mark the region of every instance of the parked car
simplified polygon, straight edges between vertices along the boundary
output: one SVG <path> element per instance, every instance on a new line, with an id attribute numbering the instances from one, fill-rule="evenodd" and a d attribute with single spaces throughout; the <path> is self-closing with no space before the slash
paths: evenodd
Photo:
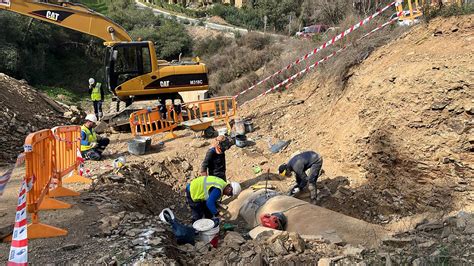
<path id="1" fill-rule="evenodd" d="M 314 24 L 316 25 L 312 25 L 304 27 L 301 31 L 297 32 L 296 33 L 296 37 L 304 38 L 308 38 L 316 34 L 320 34 L 326 32 L 330 27 L 326 25 L 318 24 Z"/>

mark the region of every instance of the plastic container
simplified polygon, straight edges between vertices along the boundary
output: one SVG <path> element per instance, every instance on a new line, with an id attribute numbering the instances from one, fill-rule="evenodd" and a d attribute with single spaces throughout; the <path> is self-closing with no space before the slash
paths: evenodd
<path id="1" fill-rule="evenodd" d="M 114 160 L 112 164 L 112 165 L 114 169 L 118 169 L 124 166 L 126 162 L 126 161 L 125 157 L 121 156 L 120 157 Z"/>
<path id="2" fill-rule="evenodd" d="M 251 121 L 245 121 L 244 123 L 245 131 L 246 133 L 250 133 L 254 131 L 254 129 L 253 122 Z"/>
<path id="3" fill-rule="evenodd" d="M 236 135 L 245 135 L 245 128 L 244 121 L 240 119 L 236 119 L 235 122 L 234 128 Z"/>
<path id="4" fill-rule="evenodd" d="M 238 147 L 242 148 L 246 146 L 247 141 L 247 137 L 244 135 L 237 135 L 235 138 L 235 145 Z"/>
<path id="5" fill-rule="evenodd" d="M 224 135 L 226 135 L 228 130 L 227 128 L 219 128 L 217 131 L 219 136 Z"/>
<path id="6" fill-rule="evenodd" d="M 202 241 L 206 244 L 211 242 L 216 236 L 219 232 L 220 229 L 219 226 L 215 226 L 215 222 L 210 219 L 200 219 L 193 223 L 193 228 L 198 231 L 199 231 L 199 236 L 201 241 Z"/>
<path id="7" fill-rule="evenodd" d="M 130 140 L 128 143 L 128 150 L 131 154 L 138 155 L 142 155 L 146 153 L 147 149 L 147 143 L 146 139 L 141 138 L 137 138 L 137 139 Z"/>

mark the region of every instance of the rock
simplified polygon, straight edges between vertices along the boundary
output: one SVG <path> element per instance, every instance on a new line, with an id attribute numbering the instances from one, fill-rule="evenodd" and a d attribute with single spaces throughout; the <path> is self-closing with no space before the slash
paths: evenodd
<path id="1" fill-rule="evenodd" d="M 422 243 L 418 244 L 417 246 L 421 248 L 428 248 L 434 245 L 435 243 L 435 241 L 429 240 L 429 241 Z"/>
<path id="2" fill-rule="evenodd" d="M 343 245 L 346 243 L 334 232 L 332 233 L 326 233 L 323 235 L 324 239 L 328 240 L 330 244 Z"/>
<path id="3" fill-rule="evenodd" d="M 204 140 L 194 140 L 190 143 L 191 147 L 198 148 L 200 148 L 205 147 L 210 145 L 210 143 Z"/>
<path id="4" fill-rule="evenodd" d="M 449 102 L 445 101 L 441 101 L 443 102 L 437 102 L 432 104 L 431 107 L 432 110 L 443 110 L 448 104 L 449 106 Z"/>
<path id="5" fill-rule="evenodd" d="M 467 114 L 472 115 L 474 115 L 474 104 L 472 103 L 467 104 L 465 107 L 464 105 L 464 110 L 465 110 Z"/>
<path id="6" fill-rule="evenodd" d="M 343 254 L 349 256 L 360 256 L 364 251 L 364 249 L 363 248 L 355 247 L 350 245 L 346 245 L 344 251 L 343 249 Z"/>
<path id="7" fill-rule="evenodd" d="M 22 126 L 18 126 L 16 129 L 16 131 L 22 134 L 26 134 L 27 133 L 27 129 L 26 129 Z"/>
<path id="8" fill-rule="evenodd" d="M 160 238 L 155 238 L 151 240 L 146 241 L 148 242 L 148 244 L 155 246 L 156 246 L 162 243 L 162 239 Z"/>
<path id="9" fill-rule="evenodd" d="M 438 222 L 433 222 L 435 223 L 428 223 L 422 224 L 418 226 L 416 226 L 416 229 L 422 231 L 430 231 L 443 228 L 444 226 L 443 224 Z"/>
<path id="10" fill-rule="evenodd" d="M 318 261 L 318 266 L 332 266 L 335 262 L 340 260 L 346 257 L 344 256 L 336 256 L 338 257 L 326 258 L 320 258 Z"/>
<path id="11" fill-rule="evenodd" d="M 101 224 L 99 227 L 105 234 L 110 234 L 112 230 L 115 230 L 118 226 L 119 225 L 122 218 L 120 215 L 112 215 L 104 217 L 100 220 Z"/>
<path id="12" fill-rule="evenodd" d="M 383 244 L 386 245 L 396 247 L 403 247 L 413 242 L 413 240 L 414 239 L 406 237 L 408 238 L 387 238 L 382 240 Z"/>
<path id="13" fill-rule="evenodd" d="M 68 119 L 73 117 L 73 112 L 71 111 L 66 111 L 68 112 L 64 112 L 63 116 L 66 118 L 68 118 Z"/>
<path id="14" fill-rule="evenodd" d="M 453 230 L 453 228 L 452 228 L 448 226 L 449 227 L 445 227 L 442 232 L 441 235 L 442 238 L 446 238 L 450 235 L 454 233 Z"/>
<path id="15" fill-rule="evenodd" d="M 71 123 L 74 124 L 79 124 L 80 120 L 78 117 L 72 117 L 70 120 Z"/>
<path id="16" fill-rule="evenodd" d="M 250 250 L 245 252 L 240 256 L 243 258 L 248 258 L 255 254 L 256 253 L 252 250 Z"/>
<path id="17" fill-rule="evenodd" d="M 270 246 L 271 250 L 278 256 L 281 255 L 286 255 L 288 254 L 288 250 L 285 248 L 283 243 L 281 239 L 276 239 Z"/>
<path id="18" fill-rule="evenodd" d="M 300 236 L 300 235 L 294 232 L 293 232 L 289 234 L 289 239 L 292 243 L 295 249 L 298 253 L 300 253 L 304 252 L 305 248 L 305 242 Z"/>
<path id="19" fill-rule="evenodd" d="M 257 254 L 251 261 L 249 265 L 255 266 L 259 266 L 263 265 L 262 260 L 262 255 L 259 253 L 257 253 Z"/>
<path id="20" fill-rule="evenodd" d="M 245 240 L 239 233 L 235 232 L 227 232 L 226 236 L 224 238 L 224 244 L 227 245 L 237 244 L 240 245 L 246 242 Z"/>
<path id="21" fill-rule="evenodd" d="M 192 166 L 186 161 L 184 161 L 181 163 L 181 167 L 186 173 L 186 171 L 190 171 L 192 170 Z"/>
<path id="22" fill-rule="evenodd" d="M 331 266 L 332 261 L 331 258 L 321 258 L 318 260 L 318 264 L 316 265 L 321 266 Z"/>
<path id="23" fill-rule="evenodd" d="M 413 259 L 412 266 L 421 266 L 426 264 L 424 259 L 422 258 L 418 258 L 414 260 Z"/>
<path id="24" fill-rule="evenodd" d="M 72 105 L 69 107 L 72 112 L 79 114 L 81 113 L 78 107 L 73 105 Z"/>
<path id="25" fill-rule="evenodd" d="M 60 248 L 64 251 L 69 251 L 73 250 L 78 249 L 82 246 L 78 244 L 69 244 L 67 245 L 66 245 Z"/>
<path id="26" fill-rule="evenodd" d="M 230 262 L 239 261 L 240 259 L 237 252 L 234 251 L 230 253 L 228 257 L 228 259 Z"/>

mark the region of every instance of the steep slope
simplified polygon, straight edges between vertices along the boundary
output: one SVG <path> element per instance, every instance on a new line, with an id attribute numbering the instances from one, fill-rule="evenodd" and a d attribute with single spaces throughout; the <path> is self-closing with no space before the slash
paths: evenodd
<path id="1" fill-rule="evenodd" d="M 63 114 L 67 109 L 59 105 L 27 84 L 10 77 L 0 72 L 0 165 L 13 161 L 20 152 L 22 152 L 25 138 L 29 133 L 39 130 L 69 123 L 69 119 L 66 119 Z"/>
<path id="2" fill-rule="evenodd" d="M 395 41 L 375 51 L 362 63 L 349 71 L 345 87 L 341 88 L 335 80 L 322 80 L 316 72 L 288 91 L 268 96 L 246 109 L 247 116 L 256 116 L 255 120 L 260 127 L 272 131 L 274 137 L 293 140 L 286 155 L 303 150 L 316 150 L 323 154 L 327 180 L 322 182 L 332 190 L 344 184 L 347 176 L 351 188 L 342 196 L 327 198 L 321 205 L 367 220 L 380 221 L 421 212 L 471 208 L 474 198 L 472 191 L 472 178 L 474 174 L 474 141 L 473 137 L 474 91 L 474 15 L 444 19 L 436 19 L 427 24 L 418 25 Z M 296 105 L 290 103 L 294 100 L 305 100 L 304 104 Z M 337 60 L 344 60 L 344 54 L 340 54 Z"/>

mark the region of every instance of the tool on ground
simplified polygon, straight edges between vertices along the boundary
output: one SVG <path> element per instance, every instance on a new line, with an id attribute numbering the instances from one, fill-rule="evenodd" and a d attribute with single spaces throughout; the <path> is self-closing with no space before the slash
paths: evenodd
<path id="1" fill-rule="evenodd" d="M 232 231 L 236 228 L 235 227 L 234 225 L 229 223 L 225 223 L 223 226 L 224 231 Z"/>
<path id="2" fill-rule="evenodd" d="M 253 185 L 250 187 L 254 190 L 265 189 L 276 189 L 276 186 L 269 184 L 271 185 L 264 184 L 266 185 L 260 184 L 255 184 L 257 185 Z"/>

